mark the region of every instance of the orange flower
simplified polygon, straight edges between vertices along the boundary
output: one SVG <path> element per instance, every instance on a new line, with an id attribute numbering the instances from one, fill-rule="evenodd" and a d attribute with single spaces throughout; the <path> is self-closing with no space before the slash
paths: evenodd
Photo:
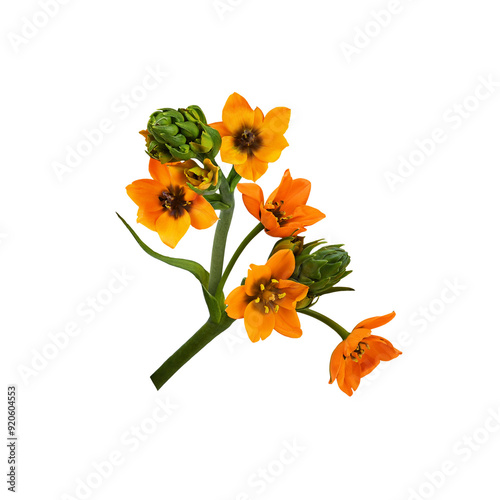
<path id="1" fill-rule="evenodd" d="M 205 229 L 213 225 L 219 219 L 211 205 L 200 195 L 191 190 L 186 184 L 186 177 L 184 173 L 184 167 L 182 163 L 172 164 L 162 164 L 151 157 L 149 165 L 149 171 L 152 179 L 144 179 L 135 181 L 126 188 L 129 196 L 139 207 L 137 221 L 152 230 L 157 232 L 164 243 L 173 249 L 191 226 L 197 229 Z"/>
<path id="2" fill-rule="evenodd" d="M 330 363 L 330 385 L 336 379 L 340 389 L 351 397 L 354 391 L 358 388 L 361 378 L 373 371 L 381 361 L 389 361 L 403 354 L 398 350 L 387 340 L 378 336 L 371 335 L 371 330 L 386 324 L 396 316 L 393 312 L 388 315 L 370 318 L 363 321 L 356 326 L 348 337 L 337 346 L 332 355 Z"/>
<path id="3" fill-rule="evenodd" d="M 281 250 L 272 256 L 265 265 L 251 265 L 245 285 L 238 287 L 230 293 L 225 302 L 228 306 L 226 310 L 229 317 L 236 319 L 244 318 L 245 327 L 251 341 L 256 342 L 260 339 L 265 340 L 274 329 L 283 335 L 293 338 L 297 338 L 303 335 L 296 310 L 296 304 L 306 296 L 309 287 L 287 279 L 293 274 L 295 266 L 295 260 L 292 250 Z"/>
<path id="4" fill-rule="evenodd" d="M 268 235 L 282 238 L 296 235 L 306 230 L 305 226 L 311 225 L 326 217 L 323 213 L 316 209 L 306 205 L 310 193 L 311 183 L 305 179 L 292 179 L 289 170 L 286 170 L 279 186 L 269 197 L 265 204 L 262 189 L 256 184 L 243 183 L 237 186 L 243 197 L 243 201 L 248 211 L 262 223 Z"/>
<path id="5" fill-rule="evenodd" d="M 277 107 L 273 109 L 265 116 L 259 108 L 252 110 L 247 101 L 239 94 L 233 93 L 228 99 L 223 109 L 222 116 L 223 121 L 209 125 L 218 130 L 222 138 L 221 153 L 222 161 L 232 164 L 239 175 L 248 180 L 256 181 L 267 171 L 268 163 L 274 162 L 278 160 L 283 150 L 289 145 L 283 135 L 288 128 L 291 110 L 284 107 Z"/>

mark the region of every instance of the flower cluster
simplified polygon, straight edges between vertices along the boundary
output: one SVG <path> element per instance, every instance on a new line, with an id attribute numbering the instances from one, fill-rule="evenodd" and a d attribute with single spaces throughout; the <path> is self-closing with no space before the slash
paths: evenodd
<path id="1" fill-rule="evenodd" d="M 237 319 L 243 319 L 250 341 L 266 340 L 273 331 L 290 338 L 299 338 L 303 334 L 298 314 L 314 318 L 338 333 L 342 340 L 333 351 L 330 362 L 330 384 L 336 380 L 340 389 L 350 397 L 358 387 L 361 379 L 384 361 L 392 360 L 401 354 L 388 340 L 372 334 L 372 330 L 394 319 L 395 313 L 362 321 L 350 332 L 313 308 L 321 297 L 331 293 L 353 290 L 337 284 L 351 273 L 349 255 L 342 245 L 328 245 L 323 239 L 306 243 L 303 234 L 308 228 L 326 218 L 324 213 L 308 204 L 312 184 L 305 178 L 292 178 L 289 170 L 285 171 L 279 185 L 266 199 L 257 181 L 268 170 L 269 164 L 277 161 L 288 144 L 284 136 L 290 122 L 290 108 L 276 107 L 264 115 L 260 108 L 253 109 L 241 95 L 234 93 L 228 99 L 222 111 L 222 121 L 209 124 L 200 106 L 189 106 L 185 108 L 162 108 L 151 114 L 146 130 L 140 131 L 146 141 L 146 151 L 149 156 L 149 178 L 134 181 L 126 188 L 128 194 L 138 207 L 137 222 L 156 232 L 164 244 L 174 250 L 191 226 L 199 230 L 209 228 L 217 222 L 209 272 L 198 262 L 160 254 L 148 247 L 128 224 L 122 220 L 142 248 L 153 257 L 163 262 L 190 272 L 200 282 L 210 318 L 198 331 L 150 377 L 158 389 L 182 366 L 214 338 L 223 332 Z M 226 282 L 244 249 L 261 232 L 277 240 L 265 265 L 250 264 L 246 279 L 226 296 L 224 290 Z M 236 189 L 241 193 L 244 206 L 258 222 L 238 247 L 224 268 L 224 261 L 227 238 L 233 217 Z M 216 163 L 218 153 L 223 162 L 233 165 L 227 176 Z M 252 182 L 239 182 L 243 178 Z"/>

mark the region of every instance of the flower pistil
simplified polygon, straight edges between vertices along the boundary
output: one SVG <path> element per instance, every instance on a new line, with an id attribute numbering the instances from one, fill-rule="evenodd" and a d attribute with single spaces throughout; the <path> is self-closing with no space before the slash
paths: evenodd
<path id="1" fill-rule="evenodd" d="M 185 195 L 184 188 L 179 186 L 173 186 L 171 185 L 168 189 L 164 190 L 159 196 L 160 203 L 164 208 L 170 212 L 170 215 L 177 219 L 183 215 L 185 210 L 189 212 L 189 207 L 192 202 L 185 200 Z"/>

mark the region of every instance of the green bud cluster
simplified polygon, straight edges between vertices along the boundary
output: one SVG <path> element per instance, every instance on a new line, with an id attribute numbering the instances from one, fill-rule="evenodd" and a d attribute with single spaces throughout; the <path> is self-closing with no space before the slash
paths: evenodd
<path id="1" fill-rule="evenodd" d="M 214 159 L 221 147 L 221 137 L 218 131 L 208 126 L 204 113 L 199 106 L 189 106 L 185 108 L 180 108 L 176 110 L 172 108 L 163 108 L 156 111 L 150 116 L 147 127 L 147 131 L 141 132 L 146 137 L 147 153 L 153 158 L 158 160 L 162 163 L 176 162 L 196 158 L 202 161 L 206 158 Z"/>
<path id="2" fill-rule="evenodd" d="M 328 245 L 320 248 L 313 252 L 315 248 L 324 243 L 324 240 L 319 240 L 305 244 L 300 254 L 296 256 L 296 267 L 291 279 L 301 283 L 309 287 L 309 294 L 316 297 L 329 293 L 334 285 L 336 285 L 339 281 L 352 272 L 345 270 L 350 262 L 350 257 L 346 251 L 341 247 L 344 245 Z"/>

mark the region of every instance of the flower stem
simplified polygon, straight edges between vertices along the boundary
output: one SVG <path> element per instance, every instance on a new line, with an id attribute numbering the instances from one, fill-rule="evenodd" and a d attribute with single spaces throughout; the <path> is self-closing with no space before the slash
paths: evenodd
<path id="1" fill-rule="evenodd" d="M 244 239 L 240 244 L 233 255 L 226 268 L 218 285 L 217 292 L 221 292 L 236 262 L 241 254 L 248 245 L 265 227 L 259 222 L 252 230 Z"/>
<path id="2" fill-rule="evenodd" d="M 150 377 L 156 388 L 158 390 L 185 364 L 196 354 L 210 342 L 229 327 L 235 320 L 229 317 L 224 313 L 223 318 L 220 323 L 214 323 L 209 320 L 186 342 L 157 369 Z"/>
<path id="3" fill-rule="evenodd" d="M 320 321 L 331 328 L 338 333 L 343 340 L 346 340 L 350 333 L 337 323 L 331 319 L 316 311 L 309 309 L 301 309 L 296 311 L 308 316 L 312 317 Z"/>
<path id="4" fill-rule="evenodd" d="M 224 176 L 221 182 L 220 189 L 221 201 L 230 207 L 221 211 L 214 238 L 213 245 L 208 290 L 210 294 L 214 295 L 219 284 L 221 278 L 223 267 L 225 250 L 227 238 L 233 215 L 234 209 L 234 193 L 230 191 L 227 180 Z"/>

